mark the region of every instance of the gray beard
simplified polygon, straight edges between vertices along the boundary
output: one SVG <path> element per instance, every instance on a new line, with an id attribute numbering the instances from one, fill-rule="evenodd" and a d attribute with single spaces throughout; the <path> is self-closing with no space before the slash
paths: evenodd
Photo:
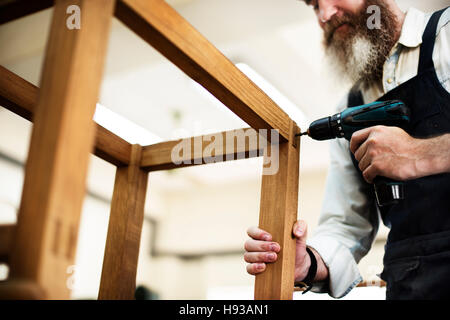
<path id="1" fill-rule="evenodd" d="M 337 80 L 342 81 L 344 79 L 351 82 L 352 84 L 361 81 L 366 85 L 373 81 L 379 80 L 381 77 L 379 70 L 382 69 L 380 55 L 386 50 L 382 44 L 380 45 L 375 44 L 365 37 L 361 35 L 357 35 L 350 41 L 349 41 L 345 48 L 340 48 L 332 45 L 325 49 L 325 56 L 329 63 L 334 69 Z"/>
<path id="2" fill-rule="evenodd" d="M 324 37 L 329 37 L 330 27 L 335 27 L 341 22 L 350 22 L 354 28 L 347 36 L 347 38 L 326 38 L 323 42 L 327 59 L 335 69 L 337 77 L 342 81 L 345 78 L 352 83 L 360 82 L 363 86 L 367 87 L 374 83 L 381 81 L 383 73 L 383 67 L 390 52 L 396 41 L 397 18 L 389 9 L 384 0 L 365 0 L 365 4 L 364 8 L 370 5 L 377 5 L 381 10 L 381 28 L 377 29 L 369 29 L 367 25 L 367 16 L 364 9 L 360 13 L 354 14 L 347 14 L 330 22 L 324 33 Z"/>

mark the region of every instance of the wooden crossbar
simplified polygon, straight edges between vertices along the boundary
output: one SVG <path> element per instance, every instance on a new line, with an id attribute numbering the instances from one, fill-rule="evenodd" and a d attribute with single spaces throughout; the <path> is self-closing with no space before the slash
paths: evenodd
<path id="1" fill-rule="evenodd" d="M 0 105 L 28 120 L 33 122 L 33 113 L 38 100 L 39 88 L 12 72 L 0 65 Z M 131 144 L 98 124 L 96 126 L 96 133 L 94 154 L 106 161 L 118 166 L 123 166 L 128 164 L 130 160 L 131 150 Z"/>
<path id="2" fill-rule="evenodd" d="M 220 152 L 213 150 L 210 156 L 214 157 L 214 162 L 218 162 L 260 156 L 264 147 L 268 142 L 262 143 L 260 135 L 252 128 L 239 129 L 176 140 L 163 142 L 143 147 L 141 167 L 148 171 L 165 170 L 209 163 L 212 159 L 202 158 L 204 151 L 215 141 L 217 134 L 222 137 L 222 147 Z M 0 104 L 9 110 L 26 119 L 32 121 L 34 109 L 39 92 L 39 88 L 0 65 Z M 117 166 L 125 166 L 129 164 L 131 152 L 131 144 L 103 127 L 97 124 L 96 138 L 94 154 L 108 162 Z M 188 143 L 192 147 L 191 152 L 183 158 L 184 164 L 174 164 L 171 157 L 172 151 L 176 145 Z M 238 144 L 226 137 L 238 137 L 241 132 L 247 138 L 241 143 L 237 140 Z M 195 148 L 197 141 L 203 142 L 200 149 Z M 249 143 L 255 138 L 256 145 Z"/>
<path id="3" fill-rule="evenodd" d="M 268 144 L 266 137 L 259 135 L 257 131 L 251 128 L 239 129 L 176 140 L 159 143 L 143 147 L 142 159 L 141 166 L 148 171 L 166 170 L 171 169 L 233 160 L 263 156 L 263 148 Z M 179 158 L 183 162 L 178 164 L 174 163 L 173 152 L 178 156 L 178 148 L 182 148 L 186 152 Z"/>
<path id="4" fill-rule="evenodd" d="M 176 140 L 163 142 L 143 147 L 141 167 L 149 171 L 165 170 L 209 163 L 207 158 L 203 159 L 202 155 L 219 134 L 222 138 L 222 153 L 215 150 L 210 154 L 214 157 L 214 162 L 220 162 L 219 159 L 223 159 L 223 161 L 261 156 L 263 148 L 269 142 L 261 143 L 259 134 L 252 128 L 239 129 Z M 0 65 L 0 104 L 14 113 L 32 122 L 34 109 L 39 92 L 39 88 Z M 117 166 L 124 166 L 129 164 L 131 152 L 131 144 L 103 127 L 97 124 L 96 139 L 94 154 L 99 157 Z M 176 145 L 188 143 L 192 148 L 191 153 L 186 154 L 182 164 L 173 164 L 171 156 L 172 150 Z M 226 137 L 234 137 L 243 132 L 246 138 L 243 143 L 236 143 Z M 195 148 L 197 141 L 203 142 L 199 151 Z M 254 137 L 256 144 L 250 144 Z M 191 164 L 187 164 L 190 160 Z"/>

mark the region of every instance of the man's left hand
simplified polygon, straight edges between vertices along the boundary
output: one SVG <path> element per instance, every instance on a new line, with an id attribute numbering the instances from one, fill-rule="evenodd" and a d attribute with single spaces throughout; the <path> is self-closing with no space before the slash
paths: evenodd
<path id="1" fill-rule="evenodd" d="M 374 126 L 355 132 L 352 137 L 350 143 L 350 149 L 359 163 L 359 167 L 363 174 L 364 178 L 367 182 L 371 183 L 376 176 L 381 176 L 400 181 L 411 179 L 418 177 L 417 162 L 422 156 L 421 140 L 413 138 L 403 130 L 397 127 L 378 126 Z"/>

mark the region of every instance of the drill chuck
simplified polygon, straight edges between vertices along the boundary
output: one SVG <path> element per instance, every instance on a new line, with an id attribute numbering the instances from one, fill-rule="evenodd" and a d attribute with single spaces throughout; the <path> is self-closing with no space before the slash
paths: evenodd
<path id="1" fill-rule="evenodd" d="M 308 130 L 308 135 L 312 138 L 316 140 L 326 140 L 333 139 L 339 137 L 344 137 L 344 133 L 341 124 L 340 126 L 341 120 L 341 112 L 332 116 L 322 118 L 312 122 Z"/>
<path id="2" fill-rule="evenodd" d="M 327 140 L 337 138 L 344 138 L 349 140 L 354 132 L 369 127 L 377 125 L 395 126 L 405 128 L 409 124 L 410 116 L 409 108 L 402 102 L 397 100 L 392 101 L 378 102 L 347 109 L 340 113 L 319 119 L 311 123 L 307 132 L 310 137 L 316 140 Z"/>
<path id="3" fill-rule="evenodd" d="M 331 129 L 330 122 L 330 118 L 332 117 L 325 117 L 312 122 L 308 130 L 308 134 L 312 139 L 319 140 L 327 140 L 335 138 L 335 136 L 332 131 Z"/>

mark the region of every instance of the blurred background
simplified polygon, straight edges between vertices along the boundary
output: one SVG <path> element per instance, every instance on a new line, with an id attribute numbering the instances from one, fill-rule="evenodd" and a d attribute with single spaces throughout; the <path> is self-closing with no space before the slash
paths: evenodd
<path id="1" fill-rule="evenodd" d="M 262 159 L 249 159 L 160 172 L 150 173 L 139 260 L 137 283 L 141 296 L 158 299 L 252 299 L 254 278 L 246 273 L 243 251 L 247 227 L 258 224 Z M 331 114 L 351 85 L 330 74 L 323 59 L 321 47 L 321 32 L 312 9 L 296 0 L 169 0 L 171 5 L 259 86 L 303 128 L 317 118 Z M 249 127 L 211 95 L 133 33 L 115 18 L 112 26 L 101 92 L 95 120 L 131 143 L 149 144 L 189 136 L 240 128 Z M 76 264 L 68 273 L 68 280 L 73 284 L 72 299 L 95 299 L 98 293 L 115 173 L 115 167 L 92 155 L 78 241 Z M 0 64 L 38 86 L 52 12 L 49 9 L 0 26 Z M 29 122 L 0 107 L 0 223 L 14 223 L 19 206 L 31 129 Z M 329 159 L 327 142 L 317 142 L 304 138 L 301 146 L 299 208 L 298 217 L 308 222 L 310 235 L 315 231 L 320 211 Z M 370 253 L 359 264 L 364 280 L 374 280 L 381 271 L 383 251 L 387 230 L 382 226 Z M 398 0 L 399 5 L 405 10 L 411 6 L 429 12 L 448 6 L 448 0 L 411 1 Z M 345 299 L 385 299 L 384 288 L 359 288 L 352 291 Z M 295 294 L 295 299 L 331 299 L 328 295 L 308 293 L 304 295 Z M 0 278 L 6 278 L 9 269 L 0 264 Z"/>

